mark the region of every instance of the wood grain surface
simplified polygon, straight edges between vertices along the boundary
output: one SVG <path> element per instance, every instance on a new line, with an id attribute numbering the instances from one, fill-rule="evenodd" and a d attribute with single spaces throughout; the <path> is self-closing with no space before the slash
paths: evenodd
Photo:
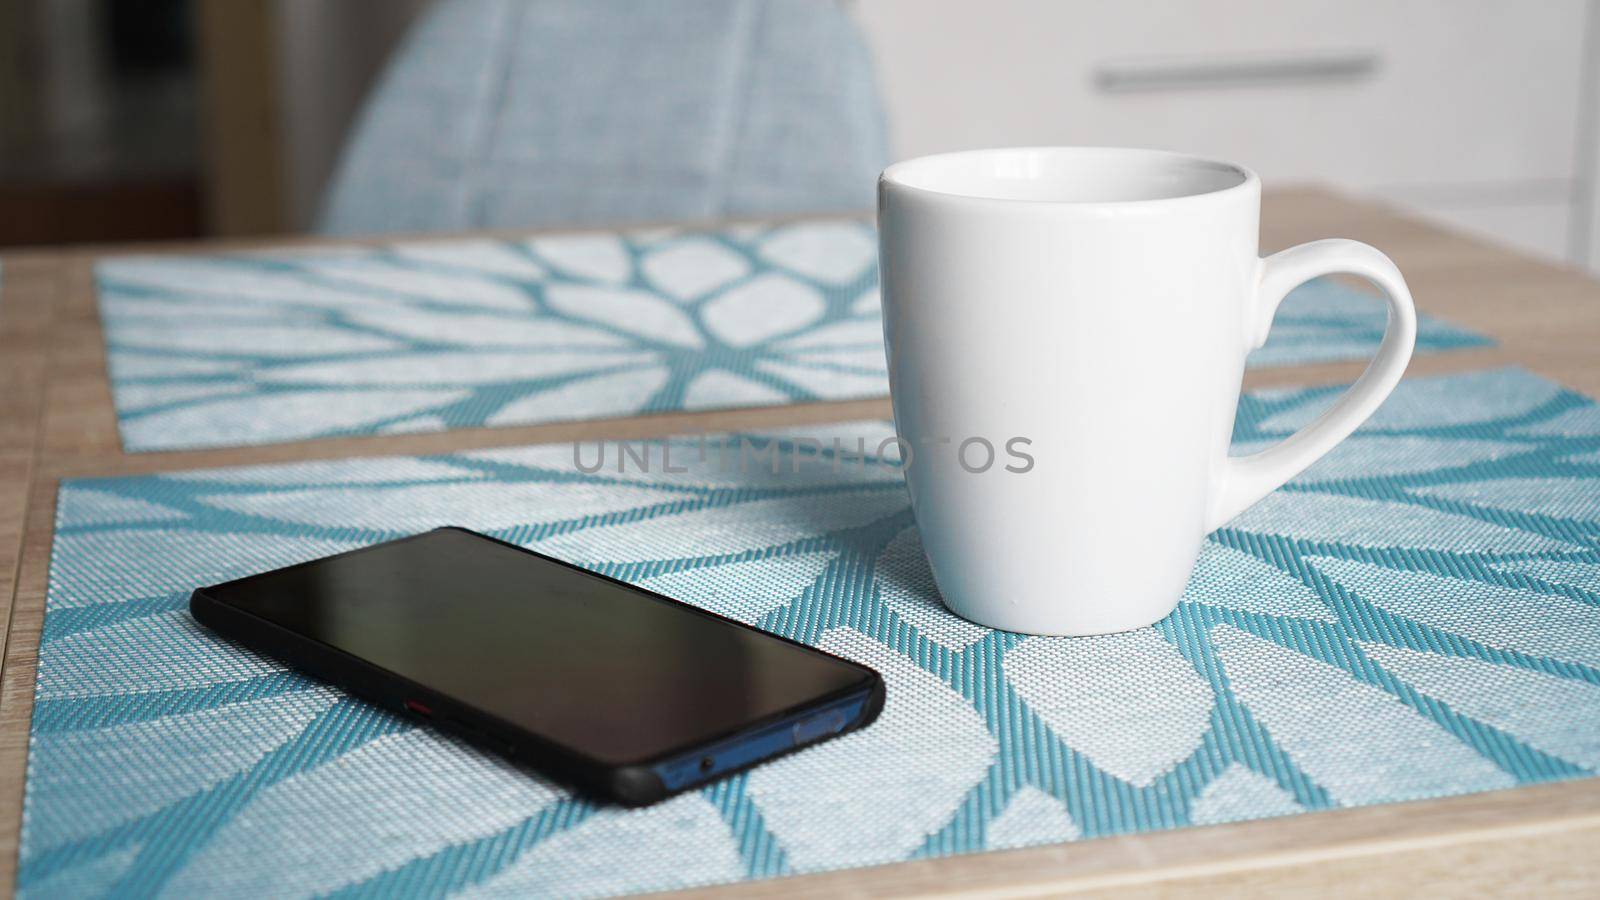
<path id="1" fill-rule="evenodd" d="M 1600 892 L 1600 778 L 1452 798 L 1333 811 L 741 884 L 698 892 L 709 895 L 898 896 L 931 894 L 1012 897 L 1084 893 L 1145 897 L 1227 892 L 1244 896 L 1377 894 L 1593 896 Z M 0 255 L 0 629 L 0 884 L 9 892 L 14 881 L 37 650 L 44 609 L 57 483 L 64 478 L 353 456 L 424 453 L 580 439 L 647 437 L 677 432 L 791 425 L 889 416 L 887 399 L 797 405 L 426 434 L 329 439 L 280 445 L 129 455 L 120 450 L 95 305 L 93 263 L 99 256 L 130 252 L 213 252 L 220 249 L 336 243 L 304 239 L 63 250 Z M 1494 337 L 1498 346 L 1414 357 L 1408 375 L 1436 374 L 1515 364 L 1591 396 L 1600 396 L 1600 285 L 1582 273 L 1423 223 L 1376 204 L 1312 187 L 1268 191 L 1262 216 L 1264 252 L 1323 237 L 1355 237 L 1393 256 L 1411 286 L 1419 309 Z M 1366 366 L 1356 362 L 1254 370 L 1246 374 L 1246 388 L 1350 381 Z"/>

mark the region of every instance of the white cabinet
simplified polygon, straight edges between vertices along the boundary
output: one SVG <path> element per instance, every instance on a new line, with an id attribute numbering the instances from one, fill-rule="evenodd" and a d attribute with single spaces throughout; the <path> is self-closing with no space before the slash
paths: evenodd
<path id="1" fill-rule="evenodd" d="M 1388 197 L 1430 215 L 1553 256 L 1565 255 L 1578 196 L 1580 140 L 1585 77 L 1586 0 L 1394 0 L 1210 0 L 1204 3 L 1017 0 L 856 0 L 852 7 L 874 47 L 899 157 L 976 146 L 1016 144 L 1102 144 L 1166 147 L 1235 160 L 1256 169 L 1269 184 L 1315 180 Z"/>

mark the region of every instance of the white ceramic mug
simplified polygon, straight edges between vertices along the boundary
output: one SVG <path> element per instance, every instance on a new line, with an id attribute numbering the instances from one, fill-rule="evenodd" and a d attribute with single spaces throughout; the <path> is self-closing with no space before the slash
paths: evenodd
<path id="1" fill-rule="evenodd" d="M 1350 240 L 1315 241 L 1262 259 L 1258 255 L 1259 179 L 1243 167 L 1165 152 L 1106 148 L 1016 148 L 950 153 L 900 162 L 881 174 L 878 193 L 882 292 L 893 406 L 916 520 L 944 602 L 964 618 L 1001 629 L 1052 635 L 1103 634 L 1152 624 L 1175 609 L 1205 536 L 1320 458 L 1370 416 L 1397 384 L 1413 350 L 1416 329 L 1412 298 L 1397 267 L 1379 250 Z M 1330 410 L 1282 443 L 1246 457 L 1227 456 L 1246 354 L 1264 343 L 1279 301 L 1299 283 L 1327 273 L 1352 273 L 1370 279 L 1388 295 L 1388 328 L 1371 366 Z"/>

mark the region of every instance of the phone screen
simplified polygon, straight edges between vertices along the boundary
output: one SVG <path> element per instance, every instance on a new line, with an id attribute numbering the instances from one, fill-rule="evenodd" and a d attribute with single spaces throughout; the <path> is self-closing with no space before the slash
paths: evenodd
<path id="1" fill-rule="evenodd" d="M 723 736 L 759 720 L 869 682 L 873 675 L 863 668 L 467 532 L 447 529 L 206 589 L 214 599 L 352 655 L 590 757 L 616 764 L 634 763 Z"/>

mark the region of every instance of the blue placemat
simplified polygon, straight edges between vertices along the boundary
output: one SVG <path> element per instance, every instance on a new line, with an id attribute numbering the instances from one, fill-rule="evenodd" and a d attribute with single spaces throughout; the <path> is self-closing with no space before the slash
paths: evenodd
<path id="1" fill-rule="evenodd" d="M 130 451 L 249 445 L 331 436 L 532 423 L 656 412 L 885 396 L 887 391 L 872 229 L 854 220 L 783 225 L 557 236 L 525 242 L 406 243 L 373 250 L 319 250 L 231 256 L 119 258 L 97 267 L 112 386 L 124 447 Z M 1298 289 L 1285 301 L 1269 342 L 1250 362 L 1271 365 L 1363 358 L 1375 352 L 1385 315 L 1378 300 L 1328 280 Z M 1423 317 L 1418 350 L 1441 350 L 1489 343 L 1471 332 Z"/>
<path id="2" fill-rule="evenodd" d="M 671 444 L 676 474 L 651 471 L 576 473 L 571 445 L 66 482 L 61 491 L 31 741 L 19 879 L 30 896 L 167 892 L 178 896 L 479 894 L 576 896 L 677 887 L 1485 790 L 1595 774 L 1600 756 L 1600 406 L 1518 369 L 1405 382 L 1368 427 L 1296 482 L 1223 528 L 1208 542 L 1180 610 L 1151 629 L 1092 639 L 1048 639 L 993 632 L 952 617 L 938 605 L 895 469 L 819 460 L 800 443 L 801 472 L 730 471 L 687 439 Z M 642 812 L 597 809 L 552 785 L 212 639 L 186 616 L 187 588 L 441 524 L 471 525 L 866 662 L 888 678 L 888 706 L 875 726 Z M 1331 401 L 1335 388 L 1253 395 L 1243 400 L 1237 438 L 1244 444 L 1281 437 Z M 807 432 L 827 445 L 876 447 L 889 426 L 862 422 Z"/>

